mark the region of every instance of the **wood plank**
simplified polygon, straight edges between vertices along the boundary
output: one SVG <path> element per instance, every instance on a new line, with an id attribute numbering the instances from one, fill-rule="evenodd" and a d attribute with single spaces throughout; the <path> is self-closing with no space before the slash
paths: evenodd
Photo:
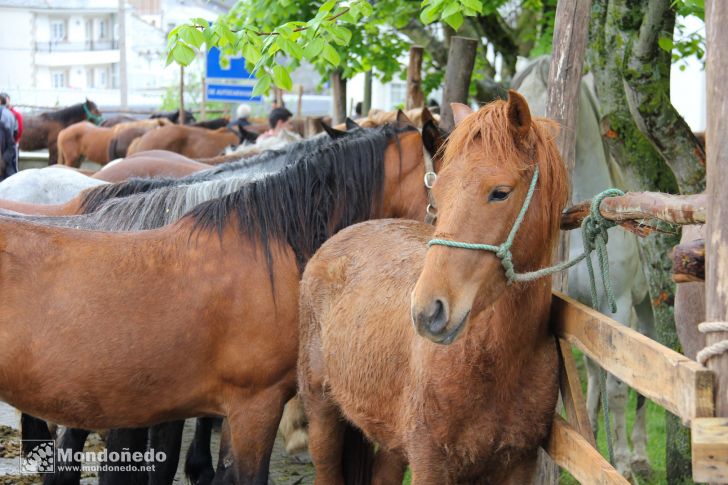
<path id="1" fill-rule="evenodd" d="M 592 428 L 590 424 L 576 364 L 572 353 L 571 344 L 562 339 L 558 339 L 560 354 L 560 387 L 562 399 L 568 421 L 592 446 L 596 446 L 595 439 Z"/>
<path id="2" fill-rule="evenodd" d="M 415 45 L 410 47 L 409 62 L 407 73 L 407 85 L 405 109 L 410 110 L 416 108 L 423 108 L 425 105 L 424 94 L 422 88 L 422 77 L 421 72 L 424 50 L 422 46 Z"/>
<path id="3" fill-rule="evenodd" d="M 694 481 L 701 482 L 728 483 L 728 418 L 698 418 L 692 422 L 692 468 Z"/>
<path id="4" fill-rule="evenodd" d="M 606 461 L 589 442 L 560 416 L 555 415 L 547 447 L 547 451 L 551 457 L 557 464 L 570 473 L 583 485 L 626 485 L 630 483 Z"/>
<path id="5" fill-rule="evenodd" d="M 672 272 L 672 280 L 678 283 L 701 281 L 705 281 L 705 242 L 703 238 L 680 244 L 673 249 L 671 257 L 673 265 Z"/>
<path id="6" fill-rule="evenodd" d="M 699 364 L 604 315 L 558 292 L 554 292 L 551 318 L 557 335 L 575 345 L 605 369 L 644 395 L 679 417 L 687 426 L 696 417 L 713 417 L 713 373 Z"/>

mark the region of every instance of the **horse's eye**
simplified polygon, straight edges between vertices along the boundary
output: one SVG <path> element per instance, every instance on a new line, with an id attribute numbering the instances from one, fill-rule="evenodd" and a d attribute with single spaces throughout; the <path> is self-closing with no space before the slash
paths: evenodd
<path id="1" fill-rule="evenodd" d="M 511 189 L 506 187 L 497 187 L 493 189 L 489 195 L 489 201 L 504 201 L 509 197 L 511 193 Z"/>

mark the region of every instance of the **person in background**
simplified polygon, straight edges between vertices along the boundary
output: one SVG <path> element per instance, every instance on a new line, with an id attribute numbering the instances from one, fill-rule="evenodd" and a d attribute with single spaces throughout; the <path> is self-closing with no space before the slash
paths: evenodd
<path id="1" fill-rule="evenodd" d="M 291 121 L 293 114 L 285 108 L 274 108 L 269 115 L 269 123 L 270 129 L 260 135 L 259 140 L 276 136 L 284 130 L 292 130 L 293 128 Z"/>
<path id="2" fill-rule="evenodd" d="M 9 106 L 9 97 L 4 93 L 0 93 L 0 123 L 3 128 L 2 138 L 0 146 L 0 157 L 2 157 L 4 164 L 3 172 L 0 175 L 0 179 L 4 179 L 18 172 L 18 150 L 17 141 L 20 138 L 17 118 Z"/>
<path id="3" fill-rule="evenodd" d="M 23 133 L 23 118 L 21 114 L 12 106 L 10 100 L 10 96 L 6 93 L 0 93 L 0 105 L 6 106 L 14 116 L 16 120 L 17 124 L 17 131 L 14 137 L 16 145 L 18 145 Z"/>
<path id="4" fill-rule="evenodd" d="M 236 111 L 236 119 L 232 121 L 228 124 L 228 128 L 233 128 L 237 126 L 241 128 L 251 125 L 251 123 L 248 119 L 250 115 L 251 111 L 251 107 L 246 104 L 240 104 Z"/>
<path id="5" fill-rule="evenodd" d="M 363 117 L 362 111 L 363 109 L 363 102 L 357 102 L 355 106 L 355 114 L 353 118 L 354 120 L 359 119 Z"/>

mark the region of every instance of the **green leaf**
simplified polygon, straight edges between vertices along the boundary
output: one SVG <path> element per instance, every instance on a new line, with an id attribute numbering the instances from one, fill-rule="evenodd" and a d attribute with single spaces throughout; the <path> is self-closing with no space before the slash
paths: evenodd
<path id="1" fill-rule="evenodd" d="M 256 83 L 252 92 L 252 96 L 256 96 L 266 94 L 269 90 L 271 83 L 271 79 L 270 74 L 264 72 L 258 79 Z"/>
<path id="2" fill-rule="evenodd" d="M 172 50 L 171 54 L 175 61 L 180 64 L 186 66 L 190 64 L 194 60 L 195 56 L 195 51 L 187 45 L 182 43 L 177 43 Z"/>
<path id="3" fill-rule="evenodd" d="M 483 13 L 483 5 L 481 1 L 479 0 L 460 0 L 460 3 L 466 7 L 475 11 L 479 13 Z"/>
<path id="4" fill-rule="evenodd" d="M 261 59 L 262 55 L 253 45 L 248 43 L 243 49 L 243 55 L 246 60 L 247 61 L 253 64 L 257 64 L 257 62 Z"/>
<path id="5" fill-rule="evenodd" d="M 335 49 L 328 43 L 323 46 L 322 54 L 323 58 L 335 67 L 339 65 L 341 60 L 339 55 Z"/>
<path id="6" fill-rule="evenodd" d="M 311 60 L 320 54 L 324 47 L 325 43 L 324 39 L 320 38 L 316 38 L 307 44 L 303 51 L 303 54 L 306 59 Z"/>
<path id="7" fill-rule="evenodd" d="M 672 39 L 667 37 L 661 37 L 658 39 L 658 43 L 659 47 L 663 49 L 664 51 L 671 52 L 674 46 L 674 43 Z"/>
<path id="8" fill-rule="evenodd" d="M 456 14 L 443 18 L 443 20 L 455 30 L 457 31 L 463 23 L 464 19 L 462 15 L 463 14 L 457 13 Z"/>
<path id="9" fill-rule="evenodd" d="M 348 45 L 351 39 L 352 35 L 351 31 L 350 31 L 344 27 L 338 26 L 334 26 L 328 30 L 329 34 L 333 36 L 336 43 L 340 45 Z"/>
<path id="10" fill-rule="evenodd" d="M 459 13 L 460 13 L 460 7 L 459 2 L 455 1 L 446 6 L 443 11 L 441 15 L 442 19 L 453 16 Z"/>
<path id="11" fill-rule="evenodd" d="M 196 28 L 189 26 L 185 26 L 186 28 L 181 29 L 179 32 L 179 37 L 189 44 L 195 47 L 200 47 L 204 43 L 205 39 L 204 34 Z"/>
<path id="12" fill-rule="evenodd" d="M 426 25 L 431 23 L 435 21 L 438 17 L 438 12 L 440 5 L 431 5 L 426 8 L 420 13 L 420 19 L 422 23 Z"/>
<path id="13" fill-rule="evenodd" d="M 273 79 L 276 85 L 281 88 L 287 90 L 292 90 L 292 81 L 288 72 L 283 66 L 279 65 L 275 65 L 273 68 Z"/>
<path id="14" fill-rule="evenodd" d="M 326 2 L 319 8 L 319 14 L 323 13 L 327 14 L 333 9 L 336 4 L 336 0 L 330 0 Z"/>

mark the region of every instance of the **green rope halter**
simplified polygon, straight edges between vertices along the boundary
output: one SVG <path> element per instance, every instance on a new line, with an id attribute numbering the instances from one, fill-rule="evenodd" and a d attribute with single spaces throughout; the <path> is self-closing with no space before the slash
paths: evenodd
<path id="1" fill-rule="evenodd" d="M 441 239 L 432 239 L 428 242 L 428 246 L 439 245 L 457 248 L 489 251 L 493 252 L 500 259 L 505 271 L 506 277 L 509 283 L 532 281 L 567 269 L 586 259 L 589 273 L 593 308 L 598 308 L 598 298 L 592 261 L 590 256 L 592 251 L 597 251 L 599 266 L 605 291 L 612 313 L 616 313 L 616 305 L 609 275 L 608 258 L 606 245 L 608 240 L 607 230 L 617 224 L 606 219 L 599 213 L 599 206 L 603 198 L 624 195 L 620 189 L 607 189 L 593 198 L 589 215 L 583 220 L 581 228 L 584 245 L 584 252 L 572 260 L 560 263 L 553 266 L 526 273 L 516 273 L 513 263 L 511 250 L 517 231 L 522 223 L 535 191 L 540 170 L 536 167 L 523 205 L 505 242 L 499 245 L 495 245 L 471 243 Z"/>
<path id="2" fill-rule="evenodd" d="M 88 120 L 92 122 L 96 125 L 100 125 L 103 120 L 103 118 L 101 115 L 97 115 L 91 112 L 88 107 L 86 102 L 84 102 L 83 107 L 85 113 Z"/>

